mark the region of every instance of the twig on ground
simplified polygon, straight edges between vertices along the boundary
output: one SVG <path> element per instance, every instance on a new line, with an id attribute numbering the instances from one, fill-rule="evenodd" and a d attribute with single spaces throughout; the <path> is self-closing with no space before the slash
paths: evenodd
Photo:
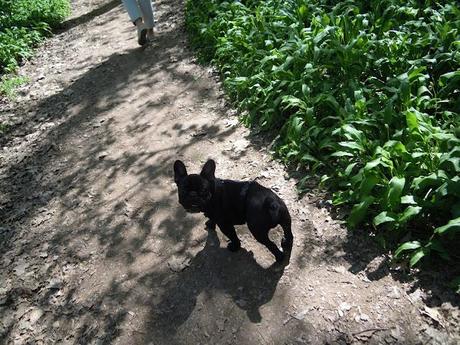
<path id="1" fill-rule="evenodd" d="M 355 336 L 362 334 L 362 333 L 371 332 L 373 333 L 379 331 L 383 331 L 391 329 L 392 328 L 370 328 L 368 329 L 356 332 L 352 332 L 352 335 Z"/>

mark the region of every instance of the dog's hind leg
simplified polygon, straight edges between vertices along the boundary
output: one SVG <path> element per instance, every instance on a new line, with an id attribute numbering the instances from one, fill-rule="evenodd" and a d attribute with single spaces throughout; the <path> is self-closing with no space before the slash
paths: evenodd
<path id="1" fill-rule="evenodd" d="M 259 243 L 260 243 L 267 247 L 267 248 L 275 257 L 277 262 L 279 262 L 283 261 L 284 257 L 284 255 L 282 251 L 277 247 L 275 243 L 270 240 L 268 236 L 269 228 L 264 228 L 256 227 L 253 225 L 249 225 L 248 223 L 248 227 L 251 232 Z"/>
<path id="2" fill-rule="evenodd" d="M 282 248 L 285 253 L 289 252 L 289 254 L 292 250 L 293 242 L 293 235 L 291 229 L 291 218 L 287 209 L 281 214 L 280 224 L 282 228 L 284 233 L 284 237 L 281 243 Z"/>
<path id="3" fill-rule="evenodd" d="M 264 208 L 267 210 L 271 220 L 271 224 L 270 227 L 273 227 L 279 224 L 283 228 L 284 236 L 281 244 L 284 252 L 291 252 L 293 243 L 293 237 L 291 229 L 291 218 L 288 210 L 284 203 L 280 200 L 276 200 L 272 197 L 267 197 L 264 202 Z"/>

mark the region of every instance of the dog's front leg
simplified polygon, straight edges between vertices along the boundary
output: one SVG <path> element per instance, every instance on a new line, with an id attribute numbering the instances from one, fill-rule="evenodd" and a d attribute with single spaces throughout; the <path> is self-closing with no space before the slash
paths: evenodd
<path id="1" fill-rule="evenodd" d="M 213 220 L 209 219 L 208 219 L 205 224 L 206 228 L 210 230 L 215 230 L 216 226 L 216 224 Z"/>
<path id="2" fill-rule="evenodd" d="M 233 252 L 237 251 L 241 246 L 240 240 L 238 239 L 234 226 L 230 224 L 218 224 L 219 227 L 223 234 L 227 236 L 230 241 L 230 242 L 227 246 L 228 249 Z"/>

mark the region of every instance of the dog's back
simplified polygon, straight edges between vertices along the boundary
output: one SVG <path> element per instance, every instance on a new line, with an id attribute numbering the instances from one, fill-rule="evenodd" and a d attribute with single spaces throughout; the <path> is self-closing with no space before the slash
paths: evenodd
<path id="1" fill-rule="evenodd" d="M 250 183 L 247 194 L 246 201 L 246 221 L 249 223 L 255 223 L 259 225 L 264 225 L 264 228 L 268 227 L 272 228 L 279 224 L 286 223 L 290 218 L 288 210 L 283 200 L 276 195 L 273 191 L 265 187 L 254 181 Z"/>
<path id="2" fill-rule="evenodd" d="M 230 223 L 233 225 L 239 225 L 247 223 L 249 221 L 253 223 L 263 224 L 272 228 L 286 220 L 289 215 L 286 205 L 274 192 L 254 181 L 246 181 L 222 180 L 216 179 L 214 195 L 210 205 L 212 209 L 208 214 L 218 222 Z"/>

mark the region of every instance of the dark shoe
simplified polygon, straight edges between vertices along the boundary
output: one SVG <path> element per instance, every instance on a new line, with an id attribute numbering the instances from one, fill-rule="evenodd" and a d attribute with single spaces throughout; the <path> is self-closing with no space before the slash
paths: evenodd
<path id="1" fill-rule="evenodd" d="M 138 40 L 138 44 L 142 46 L 146 44 L 147 42 L 147 28 L 142 24 L 141 24 L 137 26 Z"/>

